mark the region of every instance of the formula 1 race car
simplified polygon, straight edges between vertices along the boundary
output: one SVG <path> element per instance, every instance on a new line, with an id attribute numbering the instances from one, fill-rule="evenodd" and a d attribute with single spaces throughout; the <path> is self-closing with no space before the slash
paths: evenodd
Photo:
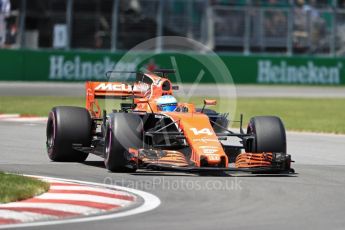
<path id="1" fill-rule="evenodd" d="M 47 125 L 47 150 L 49 158 L 54 161 L 68 161 L 83 162 L 92 153 L 103 157 L 106 168 L 113 172 L 133 172 L 139 169 L 178 171 L 195 173 L 237 171 L 257 173 L 289 173 L 294 171 L 290 168 L 291 158 L 286 152 L 286 135 L 284 126 L 280 118 L 273 116 L 260 116 L 251 118 L 245 134 L 242 128 L 242 115 L 240 121 L 241 127 L 238 133 L 228 130 L 229 121 L 228 114 L 222 114 L 204 107 L 216 105 L 216 100 L 204 100 L 203 108 L 195 108 L 194 104 L 177 102 L 172 95 L 174 90 L 178 90 L 178 86 L 173 86 L 168 77 L 175 70 L 158 70 L 149 73 L 135 72 L 135 81 L 131 83 L 86 81 L 86 108 L 65 106 L 54 107 L 49 114 Z M 99 99 L 127 99 L 131 103 L 120 103 L 118 110 L 112 107 L 111 112 L 101 110 Z M 239 145 L 231 145 L 226 142 L 229 137 L 239 138 Z M 115 71 L 109 71 L 106 75 L 110 77 Z"/>

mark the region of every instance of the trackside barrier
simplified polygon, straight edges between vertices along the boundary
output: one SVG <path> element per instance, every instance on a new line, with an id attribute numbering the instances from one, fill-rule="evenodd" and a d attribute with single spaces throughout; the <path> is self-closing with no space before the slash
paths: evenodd
<path id="1" fill-rule="evenodd" d="M 199 54 L 163 53 L 152 56 L 144 53 L 137 54 L 129 61 L 120 60 L 124 53 L 97 52 L 83 51 L 56 51 L 6 50 L 0 50 L 0 81 L 73 81 L 100 80 L 104 78 L 104 73 L 109 70 L 113 69 L 116 64 L 118 70 L 125 70 L 132 71 L 144 67 L 148 69 L 163 68 L 173 68 L 171 56 L 175 58 L 178 68 L 183 83 L 193 83 L 202 69 L 206 72 L 201 79 L 200 83 L 210 83 L 214 82 L 214 76 L 201 64 L 200 59 L 205 58 L 207 54 Z M 345 59 L 341 58 L 321 57 L 296 57 L 274 56 L 247 56 L 223 54 L 218 54 L 229 69 L 235 84 L 290 84 L 313 85 L 345 85 Z M 175 80 L 172 74 L 172 80 Z"/>

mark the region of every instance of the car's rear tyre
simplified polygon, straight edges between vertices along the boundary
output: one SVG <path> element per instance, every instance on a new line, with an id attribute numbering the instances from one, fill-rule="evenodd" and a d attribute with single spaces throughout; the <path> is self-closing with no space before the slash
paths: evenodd
<path id="1" fill-rule="evenodd" d="M 283 123 L 279 117 L 273 116 L 259 116 L 251 118 L 247 128 L 247 133 L 253 135 L 254 139 L 245 145 L 246 149 L 246 152 L 258 153 L 265 152 L 275 152 L 286 153 L 287 149 L 286 140 L 286 132 Z"/>
<path id="2" fill-rule="evenodd" d="M 71 162 L 81 162 L 85 161 L 88 156 L 88 153 L 81 152 L 73 149 L 72 144 L 80 144 L 83 146 L 88 147 L 91 145 L 92 133 L 91 131 L 92 127 L 92 121 L 89 112 L 85 108 L 65 106 L 58 107 L 54 107 L 49 114 L 48 119 L 46 132 L 47 138 L 47 152 L 50 159 L 54 161 Z"/>
<path id="3" fill-rule="evenodd" d="M 111 118 L 109 126 L 107 127 L 107 131 L 105 141 L 104 160 L 106 168 L 110 171 L 115 172 L 134 172 L 137 170 L 138 166 L 135 160 L 133 162 L 133 155 L 129 152 L 129 148 L 138 149 L 142 147 L 143 143 L 143 123 L 142 119 L 138 115 L 130 113 L 115 113 L 110 115 Z"/>

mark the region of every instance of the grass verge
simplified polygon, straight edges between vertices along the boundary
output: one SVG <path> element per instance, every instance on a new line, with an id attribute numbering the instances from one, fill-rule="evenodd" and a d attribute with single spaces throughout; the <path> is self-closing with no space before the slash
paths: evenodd
<path id="1" fill-rule="evenodd" d="M 27 199 L 45 192 L 49 190 L 49 183 L 44 182 L 33 178 L 17 175 L 0 172 L 0 203 L 4 203 L 17 201 Z"/>
<path id="2" fill-rule="evenodd" d="M 244 124 L 246 124 L 252 116 L 263 115 L 275 115 L 281 117 L 285 125 L 288 130 L 305 131 L 317 132 L 338 133 L 345 134 L 345 99 L 324 99 L 316 98 L 310 99 L 288 98 L 239 98 L 237 101 L 237 107 L 234 120 L 237 120 L 242 112 L 245 119 Z M 29 97 L 0 97 L 0 113 L 17 113 L 43 116 L 47 116 L 52 107 L 60 105 L 84 106 L 86 100 L 81 97 L 44 97 L 33 96 Z M 202 106 L 203 98 L 195 97 L 190 99 L 191 102 L 195 102 L 198 106 Z M 227 112 L 227 108 L 219 108 L 220 112 Z"/>

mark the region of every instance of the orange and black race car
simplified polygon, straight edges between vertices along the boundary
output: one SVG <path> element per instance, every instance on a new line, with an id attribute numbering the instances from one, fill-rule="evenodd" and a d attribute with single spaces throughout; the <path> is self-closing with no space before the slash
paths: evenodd
<path id="1" fill-rule="evenodd" d="M 258 173 L 290 173 L 294 170 L 290 167 L 291 157 L 286 152 L 286 135 L 284 126 L 280 118 L 272 116 L 260 116 L 251 118 L 245 133 L 241 127 L 238 133 L 228 130 L 229 120 L 227 114 L 221 114 L 205 107 L 217 104 L 215 100 L 204 100 L 204 108 L 195 108 L 195 104 L 185 103 L 178 103 L 173 96 L 173 91 L 178 90 L 178 86 L 173 86 L 168 77 L 175 70 L 158 70 L 153 73 L 135 72 L 135 79 L 134 83 L 106 82 L 86 82 L 86 108 L 64 106 L 54 107 L 49 114 L 47 125 L 47 150 L 49 158 L 54 161 L 72 161 L 81 162 L 85 160 L 90 152 L 103 157 L 106 168 L 113 172 L 133 172 L 140 168 L 156 170 L 181 171 L 195 173 L 235 171 Z M 105 103 L 111 99 L 127 99 L 131 103 L 120 103 L 119 109 L 111 108 L 111 112 L 100 108 L 99 99 L 105 99 Z M 235 137 L 240 139 L 239 145 L 226 144 L 229 137 Z M 110 79 L 113 72 L 106 73 Z"/>

